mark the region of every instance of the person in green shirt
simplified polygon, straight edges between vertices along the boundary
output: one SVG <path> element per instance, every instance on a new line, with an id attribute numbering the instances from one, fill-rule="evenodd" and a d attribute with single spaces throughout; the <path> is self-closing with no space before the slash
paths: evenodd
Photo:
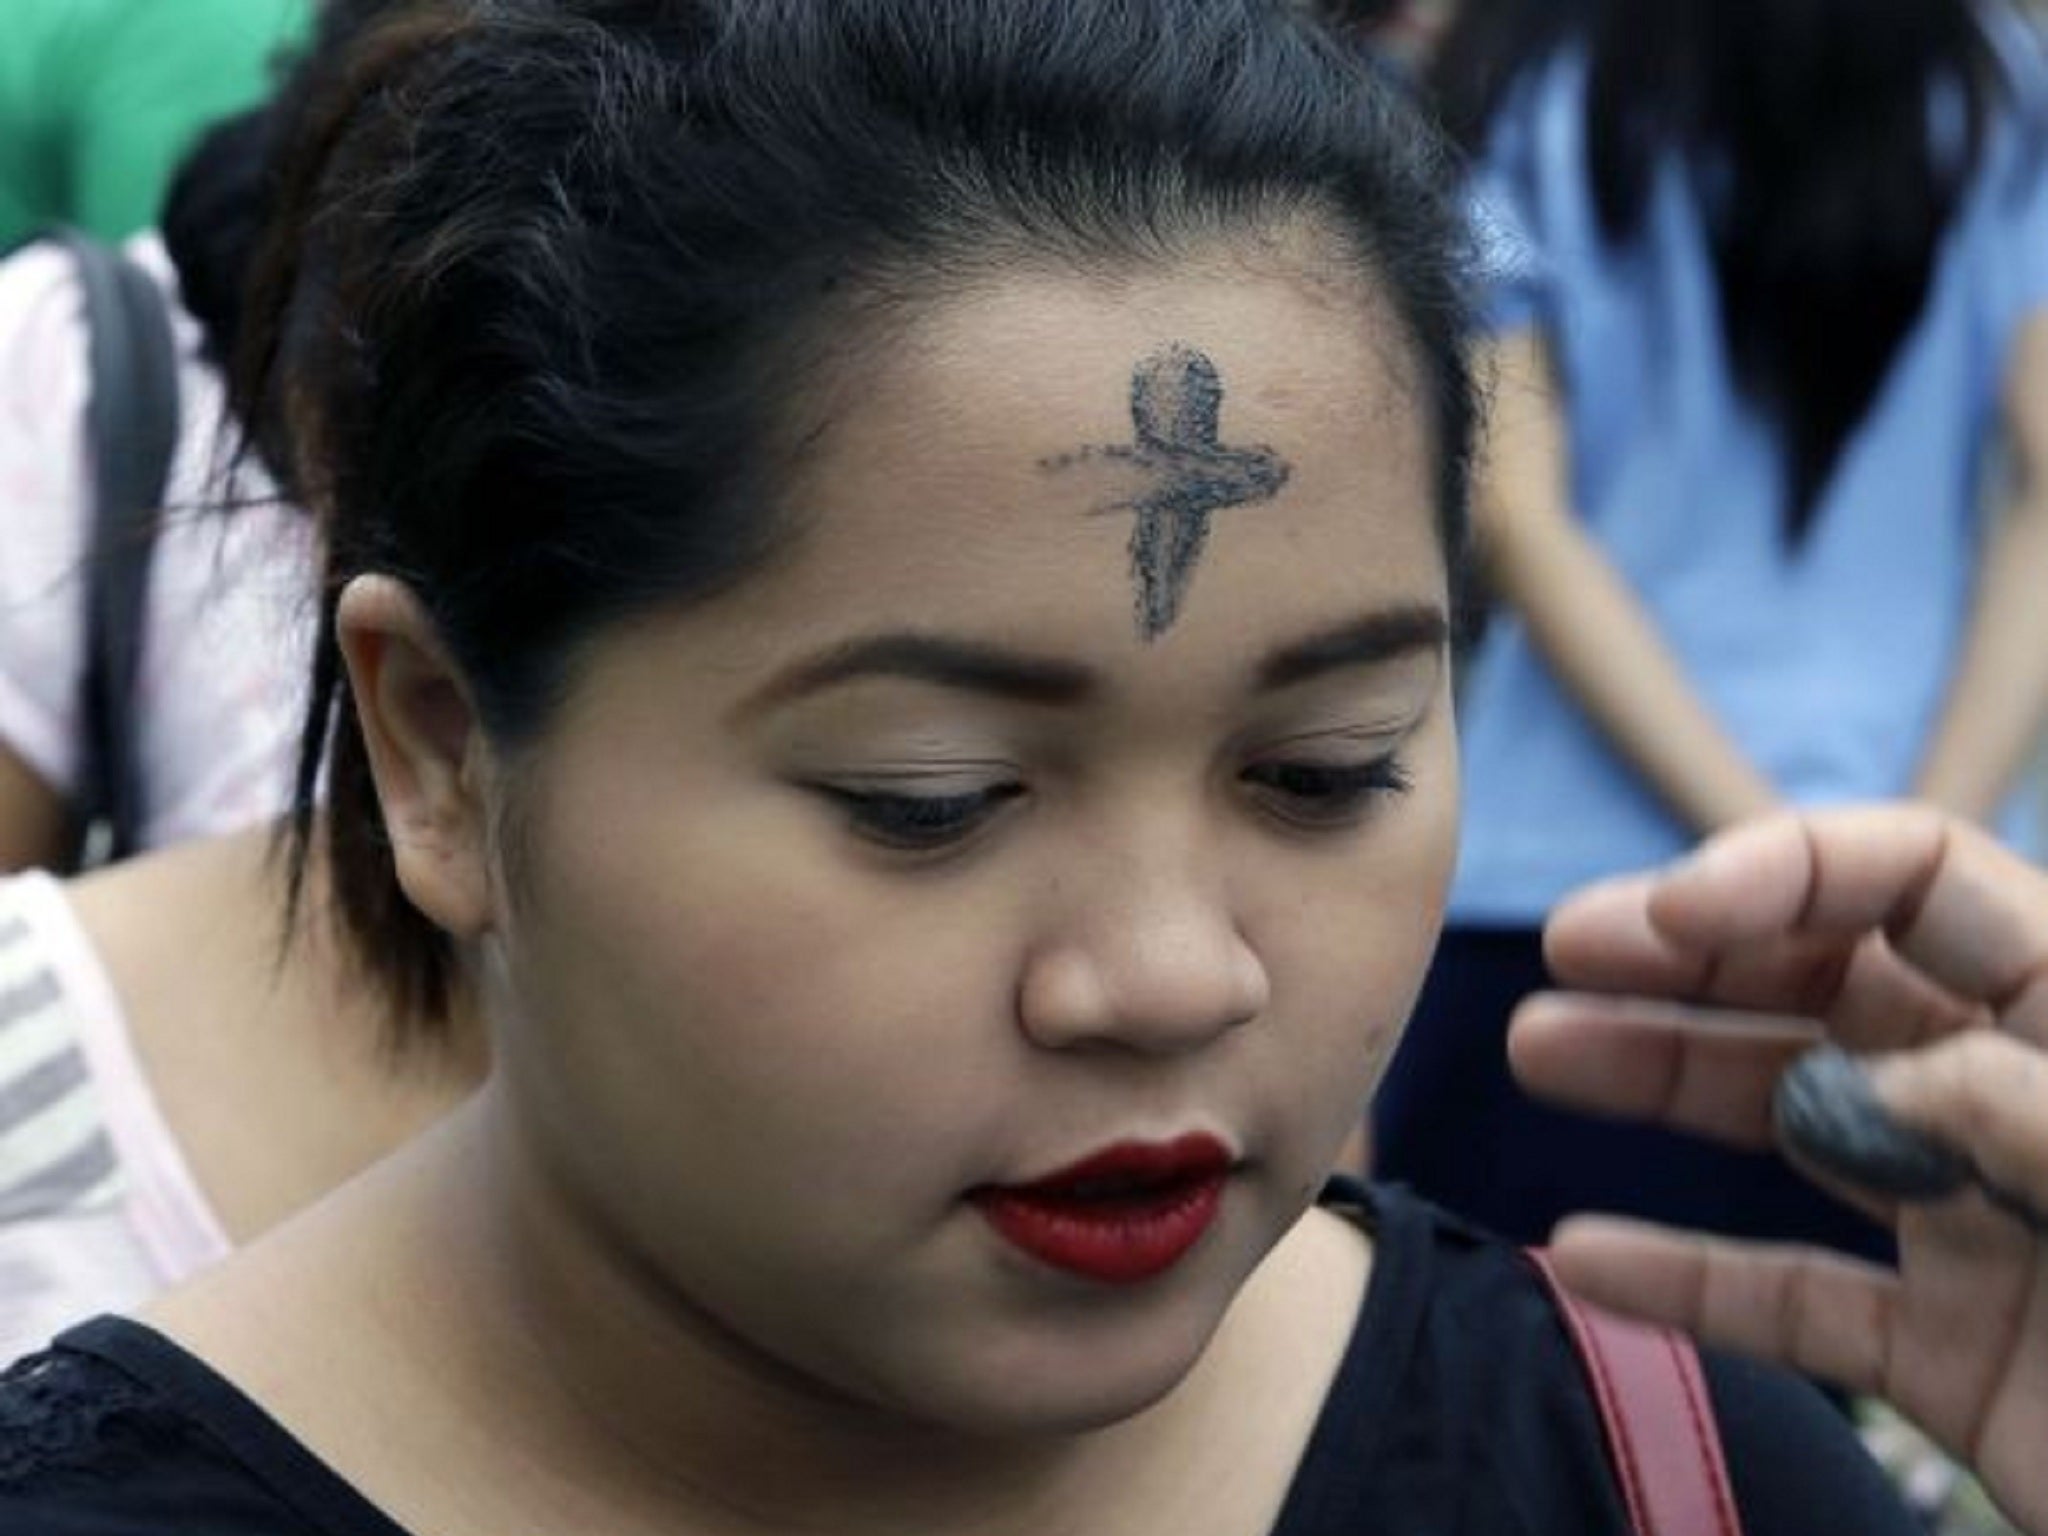
<path id="1" fill-rule="evenodd" d="M 216 119 L 254 104 L 269 89 L 272 55 L 303 40 L 315 0 L 6 0 L 0 26 L 0 252 L 48 225 L 66 223 L 108 240 L 124 237 L 154 220 L 170 172 L 200 130 Z"/>

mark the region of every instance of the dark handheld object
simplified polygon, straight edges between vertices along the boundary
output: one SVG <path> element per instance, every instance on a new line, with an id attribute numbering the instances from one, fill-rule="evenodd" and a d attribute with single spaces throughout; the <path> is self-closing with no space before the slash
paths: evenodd
<path id="1" fill-rule="evenodd" d="M 1862 1063 L 1836 1046 L 1822 1045 L 1806 1053 L 1780 1079 L 1773 1102 L 1774 1129 L 1780 1144 L 1823 1172 L 1882 1197 L 1913 1203 L 1943 1200 L 1975 1186 L 1996 1205 L 2038 1232 L 2048 1233 L 2048 1218 L 2014 1195 L 1987 1183 L 1968 1156 L 1933 1136 L 1901 1126 L 1882 1104 Z"/>

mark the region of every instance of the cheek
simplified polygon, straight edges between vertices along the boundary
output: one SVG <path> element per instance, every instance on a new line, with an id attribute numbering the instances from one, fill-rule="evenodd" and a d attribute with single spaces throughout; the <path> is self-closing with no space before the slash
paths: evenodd
<path id="1" fill-rule="evenodd" d="M 917 1161 L 917 1129 L 978 1118 L 973 1086 L 997 1080 L 975 1057 L 1002 996 L 993 961 L 973 948 L 992 925 L 962 906 L 882 900 L 858 871 L 818 856 L 813 834 L 780 818 L 734 815 L 727 813 L 685 825 L 674 818 L 640 838 L 554 850 L 547 889 L 534 891 L 524 932 L 522 997 L 540 1002 L 536 1042 L 553 1060 L 542 1065 L 538 1091 L 581 1100 L 580 1111 L 638 1127 L 671 1155 L 684 1146 L 729 1167 L 737 1158 L 762 1172 L 801 1166 L 810 1184 L 856 1166 L 866 1179 L 888 1179 Z"/>
<path id="2" fill-rule="evenodd" d="M 1456 856 L 1457 794 L 1454 765 L 1419 783 L 1382 835 L 1368 839 L 1355 857 L 1337 860 L 1314 881 L 1303 881 L 1285 911 L 1266 916 L 1267 952 L 1276 957 L 1275 993 L 1280 1025 L 1288 1036 L 1302 1093 L 1357 1105 L 1383 1070 L 1405 1027 L 1434 951 Z"/>
<path id="3" fill-rule="evenodd" d="M 1374 946 L 1380 994 L 1387 1002 L 1390 1031 L 1378 1066 L 1406 1025 L 1438 941 L 1458 853 L 1460 790 L 1457 751 L 1447 702 L 1439 712 L 1427 758 L 1431 766 L 1417 773 L 1416 802 L 1403 836 L 1390 857 L 1388 878 L 1376 883 L 1373 895 L 1378 937 Z"/>

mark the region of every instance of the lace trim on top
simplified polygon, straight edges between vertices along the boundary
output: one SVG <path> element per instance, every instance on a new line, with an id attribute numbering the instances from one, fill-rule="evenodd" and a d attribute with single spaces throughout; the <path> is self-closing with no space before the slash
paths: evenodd
<path id="1" fill-rule="evenodd" d="M 41 1471 L 89 1465 L 125 1448 L 141 1449 L 179 1434 L 180 1419 L 151 1388 L 103 1364 L 73 1354 L 54 1351 L 28 1355 L 0 1373 L 0 1484 L 18 1483 Z"/>

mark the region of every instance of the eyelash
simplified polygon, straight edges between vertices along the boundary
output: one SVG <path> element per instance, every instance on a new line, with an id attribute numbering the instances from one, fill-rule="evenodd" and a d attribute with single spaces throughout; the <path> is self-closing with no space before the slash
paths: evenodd
<path id="1" fill-rule="evenodd" d="M 820 791 L 843 810 L 857 833 L 888 848 L 909 852 L 936 852 L 965 841 L 1009 802 L 1024 795 L 1022 784 L 1005 783 L 957 793 L 927 795 L 820 785 Z M 1411 776 L 1393 754 L 1362 763 L 1273 762 L 1254 766 L 1242 777 L 1260 793 L 1270 812 L 1290 825 L 1305 830 L 1340 830 L 1356 824 L 1377 800 L 1406 793 L 1412 786 Z"/>
<path id="2" fill-rule="evenodd" d="M 1357 824 L 1376 801 L 1404 794 L 1412 788 L 1412 776 L 1393 753 L 1359 763 L 1268 762 L 1246 770 L 1245 780 L 1263 793 L 1273 814 L 1293 826 L 1310 831 L 1341 830 Z"/>
<path id="3" fill-rule="evenodd" d="M 839 786 L 821 786 L 824 793 L 846 813 L 856 832 L 889 848 L 913 852 L 932 852 L 965 840 L 1004 804 L 1023 795 L 1021 784 L 998 784 L 986 788 L 948 794 L 911 794 L 892 791 L 857 790 Z"/>

